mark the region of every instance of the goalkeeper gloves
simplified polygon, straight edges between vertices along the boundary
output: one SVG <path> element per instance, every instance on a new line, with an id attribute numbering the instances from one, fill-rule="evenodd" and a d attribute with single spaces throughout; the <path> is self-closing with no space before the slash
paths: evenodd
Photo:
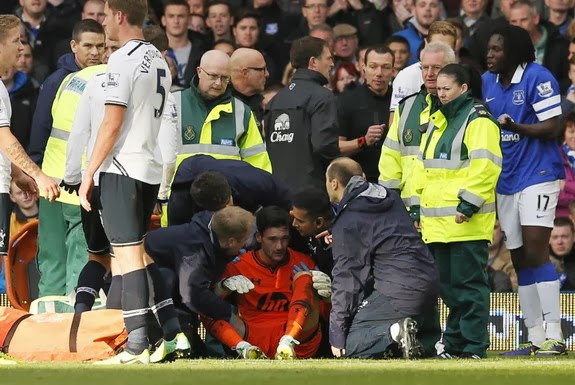
<path id="1" fill-rule="evenodd" d="M 267 358 L 260 348 L 256 346 L 252 345 L 246 341 L 240 341 L 233 349 L 239 354 L 240 358 L 247 359 L 257 359 L 261 358 L 263 359 Z"/>
<path id="2" fill-rule="evenodd" d="M 316 270 L 311 270 L 312 277 L 313 287 L 317 292 L 320 297 L 331 300 L 332 290 L 332 283 L 330 277 L 326 274 L 320 271 Z"/>
<path id="3" fill-rule="evenodd" d="M 300 342 L 296 340 L 292 337 L 288 335 L 285 335 L 280 338 L 275 357 L 278 360 L 291 360 L 297 358 L 295 353 L 294 346 L 300 344 Z"/>
<path id="4" fill-rule="evenodd" d="M 237 275 L 224 279 L 221 283 L 221 287 L 225 290 L 232 292 L 236 292 L 240 294 L 244 294 L 247 293 L 255 287 L 251 280 L 242 275 Z"/>
<path id="5" fill-rule="evenodd" d="M 293 270 L 294 274 L 303 271 L 311 272 L 312 276 L 313 288 L 316 290 L 319 296 L 327 300 L 331 300 L 332 289 L 331 288 L 332 285 L 330 277 L 325 273 L 318 270 L 310 270 L 305 263 L 301 262 L 300 265 L 294 265 Z"/>

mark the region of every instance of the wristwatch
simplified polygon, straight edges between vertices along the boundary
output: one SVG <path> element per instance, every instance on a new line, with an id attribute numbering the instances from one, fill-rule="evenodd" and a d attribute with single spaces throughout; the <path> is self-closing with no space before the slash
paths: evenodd
<path id="1" fill-rule="evenodd" d="M 365 136 L 362 136 L 357 139 L 358 148 L 362 149 L 366 147 L 367 145 Z"/>

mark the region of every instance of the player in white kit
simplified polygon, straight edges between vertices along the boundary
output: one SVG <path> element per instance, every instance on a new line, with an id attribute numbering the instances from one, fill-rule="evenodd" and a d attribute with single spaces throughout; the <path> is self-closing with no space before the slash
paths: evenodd
<path id="1" fill-rule="evenodd" d="M 152 45 L 144 40 L 142 26 L 147 15 L 147 0 L 108 0 L 105 7 L 106 17 L 103 24 L 109 39 L 118 41 L 121 47 L 109 57 L 106 79 L 106 108 L 93 151 L 79 190 L 80 203 L 88 211 L 92 210 L 89 199 L 95 173 L 100 171 L 100 198 L 103 224 L 121 272 L 123 284 L 122 307 L 128 338 L 126 349 L 116 356 L 100 363 L 107 364 L 150 363 L 146 319 L 146 315 L 149 310 L 149 297 L 148 276 L 145 266 L 143 242 L 156 199 L 162 177 L 162 161 L 156 149 L 163 111 L 171 84 L 171 78 L 169 68 L 161 53 Z M 152 285 L 162 277 L 150 277 Z M 171 299 L 164 304 L 171 305 Z"/>

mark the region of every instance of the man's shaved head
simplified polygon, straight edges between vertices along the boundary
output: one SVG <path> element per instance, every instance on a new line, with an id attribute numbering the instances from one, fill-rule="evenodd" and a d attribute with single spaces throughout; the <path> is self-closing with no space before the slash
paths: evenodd
<path id="1" fill-rule="evenodd" d="M 232 82 L 236 90 L 247 96 L 251 96 L 264 91 L 266 80 L 269 75 L 267 71 L 265 59 L 261 53 L 255 49 L 245 48 L 239 48 L 235 50 L 230 59 L 231 63 L 231 70 Z"/>
<path id="2" fill-rule="evenodd" d="M 230 79 L 230 57 L 222 51 L 214 50 L 209 50 L 201 57 L 200 65 L 197 69 L 198 81 L 198 89 L 203 98 L 209 100 L 214 99 L 224 94 Z"/>
<path id="3" fill-rule="evenodd" d="M 330 165 L 328 166 L 326 174 L 329 181 L 336 179 L 342 186 L 346 186 L 351 178 L 354 176 L 359 176 L 363 177 L 364 175 L 363 171 L 360 164 L 350 158 L 346 157 L 341 157 L 332 161 Z"/>
<path id="4" fill-rule="evenodd" d="M 232 72 L 236 71 L 241 70 L 242 67 L 247 67 L 257 65 L 262 63 L 260 62 L 265 62 L 262 54 L 258 51 L 254 49 L 246 48 L 237 48 L 233 53 L 230 58 L 231 62 L 231 68 Z"/>
<path id="5" fill-rule="evenodd" d="M 201 67 L 207 70 L 210 66 L 211 67 L 219 65 L 223 69 L 225 69 L 229 74 L 229 69 L 230 57 L 224 53 L 218 50 L 209 50 L 201 57 L 200 66 Z"/>

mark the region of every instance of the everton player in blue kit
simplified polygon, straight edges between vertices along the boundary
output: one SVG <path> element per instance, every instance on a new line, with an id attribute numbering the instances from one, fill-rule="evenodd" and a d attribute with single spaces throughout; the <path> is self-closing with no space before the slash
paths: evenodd
<path id="1" fill-rule="evenodd" d="M 567 354 L 560 324 L 559 277 L 549 258 L 548 245 L 560 189 L 560 180 L 565 178 L 559 151 L 554 140 L 560 128 L 559 120 L 561 115 L 560 94 L 557 82 L 547 69 L 535 63 L 534 47 L 528 33 L 521 28 L 513 26 L 504 26 L 494 31 L 488 41 L 487 65 L 489 71 L 483 75 L 483 97 L 490 111 L 501 122 L 501 141 L 503 156 L 502 172 L 497 187 L 497 209 L 506 244 L 511 253 L 514 266 L 518 276 L 520 304 L 528 332 L 529 343 L 503 355 L 554 355 Z"/>

